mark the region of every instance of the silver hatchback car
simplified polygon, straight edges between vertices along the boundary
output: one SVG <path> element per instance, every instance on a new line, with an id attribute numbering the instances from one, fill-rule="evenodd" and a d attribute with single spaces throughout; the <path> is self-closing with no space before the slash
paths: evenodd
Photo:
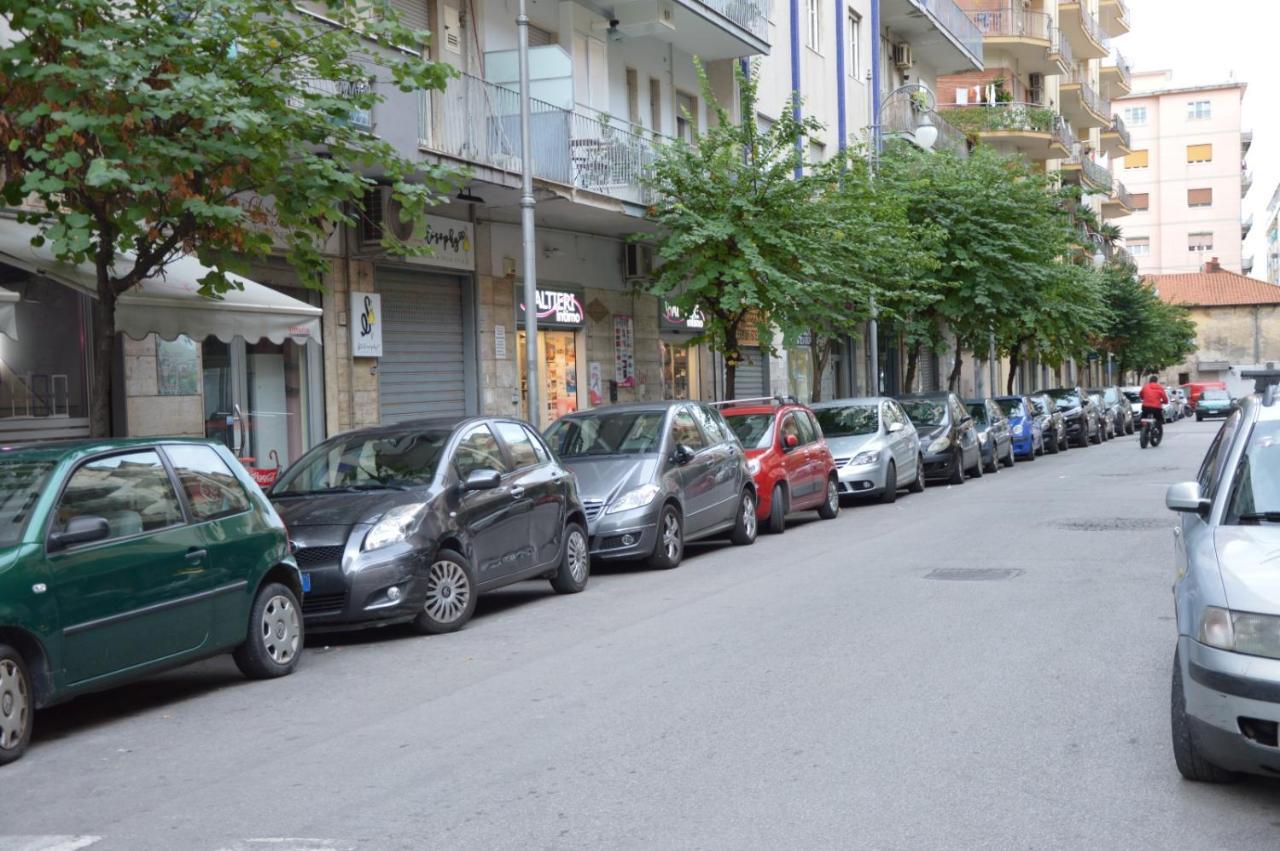
<path id="1" fill-rule="evenodd" d="M 886 397 L 863 397 L 813 404 L 812 409 L 820 425 L 838 469 L 839 491 L 842 495 L 878 496 L 881 502 L 895 502 L 899 488 L 906 487 L 913 493 L 922 492 L 925 484 L 923 459 L 918 437 L 909 417 L 896 400 Z"/>
<path id="2" fill-rule="evenodd" d="M 1280 568 L 1276 562 L 1280 549 L 1280 407 L 1274 385 L 1267 394 L 1248 397 L 1223 425 L 1205 457 L 1196 480 L 1172 485 L 1166 496 L 1167 507 L 1180 514 L 1180 525 L 1174 529 L 1177 576 L 1174 588 L 1179 636 L 1173 664 L 1171 704 L 1173 751 L 1179 771 L 1189 780 L 1226 781 L 1238 772 L 1280 776 Z"/>

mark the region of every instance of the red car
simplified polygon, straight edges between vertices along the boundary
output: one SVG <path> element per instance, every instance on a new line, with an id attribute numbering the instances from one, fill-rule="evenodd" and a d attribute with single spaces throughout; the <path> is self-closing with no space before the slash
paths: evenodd
<path id="1" fill-rule="evenodd" d="M 759 521 L 767 531 L 779 533 L 785 530 L 786 515 L 792 511 L 816 509 L 823 519 L 835 518 L 840 510 L 837 468 L 815 417 L 807 407 L 790 401 L 761 399 L 720 403 L 721 412 L 743 445 L 758 493 L 757 512 Z"/>

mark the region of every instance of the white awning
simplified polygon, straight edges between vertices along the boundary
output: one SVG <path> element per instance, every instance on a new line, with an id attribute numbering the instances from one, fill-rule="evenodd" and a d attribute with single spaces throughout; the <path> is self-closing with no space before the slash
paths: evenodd
<path id="1" fill-rule="evenodd" d="M 0 287 L 0 333 L 16 341 L 19 340 L 16 319 L 16 306 L 20 299 L 20 294 Z"/>
<path id="2" fill-rule="evenodd" d="M 264 338 L 279 344 L 285 340 L 321 342 L 321 309 L 237 275 L 227 275 L 244 289 L 233 289 L 214 299 L 200 295 L 198 281 L 210 270 L 191 255 L 168 264 L 163 275 L 146 279 L 118 298 L 115 327 L 136 340 L 154 333 L 167 340 L 184 334 L 198 341 L 210 335 L 229 343 L 237 335 L 252 343 Z M 38 232 L 35 226 L 0 217 L 0 261 L 57 281 L 97 298 L 96 272 L 88 263 L 77 266 L 57 261 L 48 246 L 32 247 L 31 238 Z M 3 310 L 0 306 L 0 332 L 7 333 Z"/>

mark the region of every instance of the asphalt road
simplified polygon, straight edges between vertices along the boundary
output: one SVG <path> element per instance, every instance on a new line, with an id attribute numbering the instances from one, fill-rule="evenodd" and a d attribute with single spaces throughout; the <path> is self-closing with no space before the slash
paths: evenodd
<path id="1" fill-rule="evenodd" d="M 243 681 L 227 657 L 46 711 L 26 759 L 0 771 L 0 849 L 554 848 L 886 848 L 1275 847 L 1280 838 L 1279 783 L 1260 779 L 1222 788 L 1188 784 L 1177 776 L 1168 745 L 1169 676 L 1175 637 L 1170 589 L 1172 516 L 1162 507 L 1165 485 L 1192 477 L 1217 425 L 1185 421 L 1169 426 L 1162 448 L 1140 452 L 1133 437 L 1044 459 L 955 487 L 936 487 L 889 505 L 848 506 L 836 521 L 797 519 L 783 537 L 761 537 L 753 547 L 697 546 L 674 573 L 599 566 L 585 594 L 561 599 L 542 581 L 492 594 L 468 628 L 453 636 L 422 638 L 389 629 L 312 641 L 296 675 L 266 684 Z"/>

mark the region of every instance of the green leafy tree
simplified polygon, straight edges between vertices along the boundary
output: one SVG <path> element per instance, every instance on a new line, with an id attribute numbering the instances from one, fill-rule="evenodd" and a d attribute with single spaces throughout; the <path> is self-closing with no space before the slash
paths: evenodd
<path id="1" fill-rule="evenodd" d="M 12 206 L 31 199 L 41 211 L 27 214 L 60 260 L 93 265 L 97 275 L 90 423 L 94 435 L 109 434 L 117 297 L 183 255 L 194 254 L 212 270 L 201 282 L 201 293 L 214 297 L 236 285 L 226 276 L 281 244 L 305 283 L 318 287 L 325 267 L 320 245 L 336 227 L 349 223 L 374 174 L 390 186 L 409 216 L 417 218 L 445 189 L 448 171 L 404 158 L 393 147 L 349 122 L 353 110 L 369 110 L 381 99 L 377 89 L 392 85 L 404 91 L 442 87 L 449 69 L 393 47 L 423 43 L 428 35 L 401 26 L 388 0 L 329 1 L 330 24 L 271 0 L 62 0 L 56 3 L 0 0 L 0 15 L 12 31 L 12 40 L 0 47 L 0 155 L 4 199 Z"/>
<path id="2" fill-rule="evenodd" d="M 815 305 L 842 305 L 849 295 L 834 269 L 838 254 L 831 243 L 832 226 L 826 210 L 814 201 L 830 186 L 833 173 L 829 167 L 808 168 L 798 143 L 822 128 L 813 118 L 795 120 L 789 108 L 765 131 L 752 120 L 734 123 L 725 107 L 716 100 L 703 70 L 699 67 L 703 95 L 715 119 L 690 145 L 680 141 L 661 149 L 648 185 L 658 199 L 650 209 L 650 219 L 662 227 L 655 249 L 663 261 L 648 289 L 684 311 L 701 310 L 705 324 L 700 339 L 725 356 L 727 396 L 736 395 L 736 368 L 742 359 L 741 339 L 754 321 L 763 344 L 775 324 L 793 339 L 812 318 Z M 743 116 L 756 115 L 756 82 L 738 73 Z M 806 169 L 801 177 L 794 176 L 797 168 Z"/>
<path id="3" fill-rule="evenodd" d="M 1122 373 L 1149 374 L 1180 363 L 1196 350 L 1196 326 L 1185 307 L 1164 302 L 1150 285 L 1139 277 L 1131 263 L 1112 267 L 1109 279 L 1108 301 L 1111 321 L 1106 331 L 1107 345 L 1114 354 L 1117 366 Z"/>

